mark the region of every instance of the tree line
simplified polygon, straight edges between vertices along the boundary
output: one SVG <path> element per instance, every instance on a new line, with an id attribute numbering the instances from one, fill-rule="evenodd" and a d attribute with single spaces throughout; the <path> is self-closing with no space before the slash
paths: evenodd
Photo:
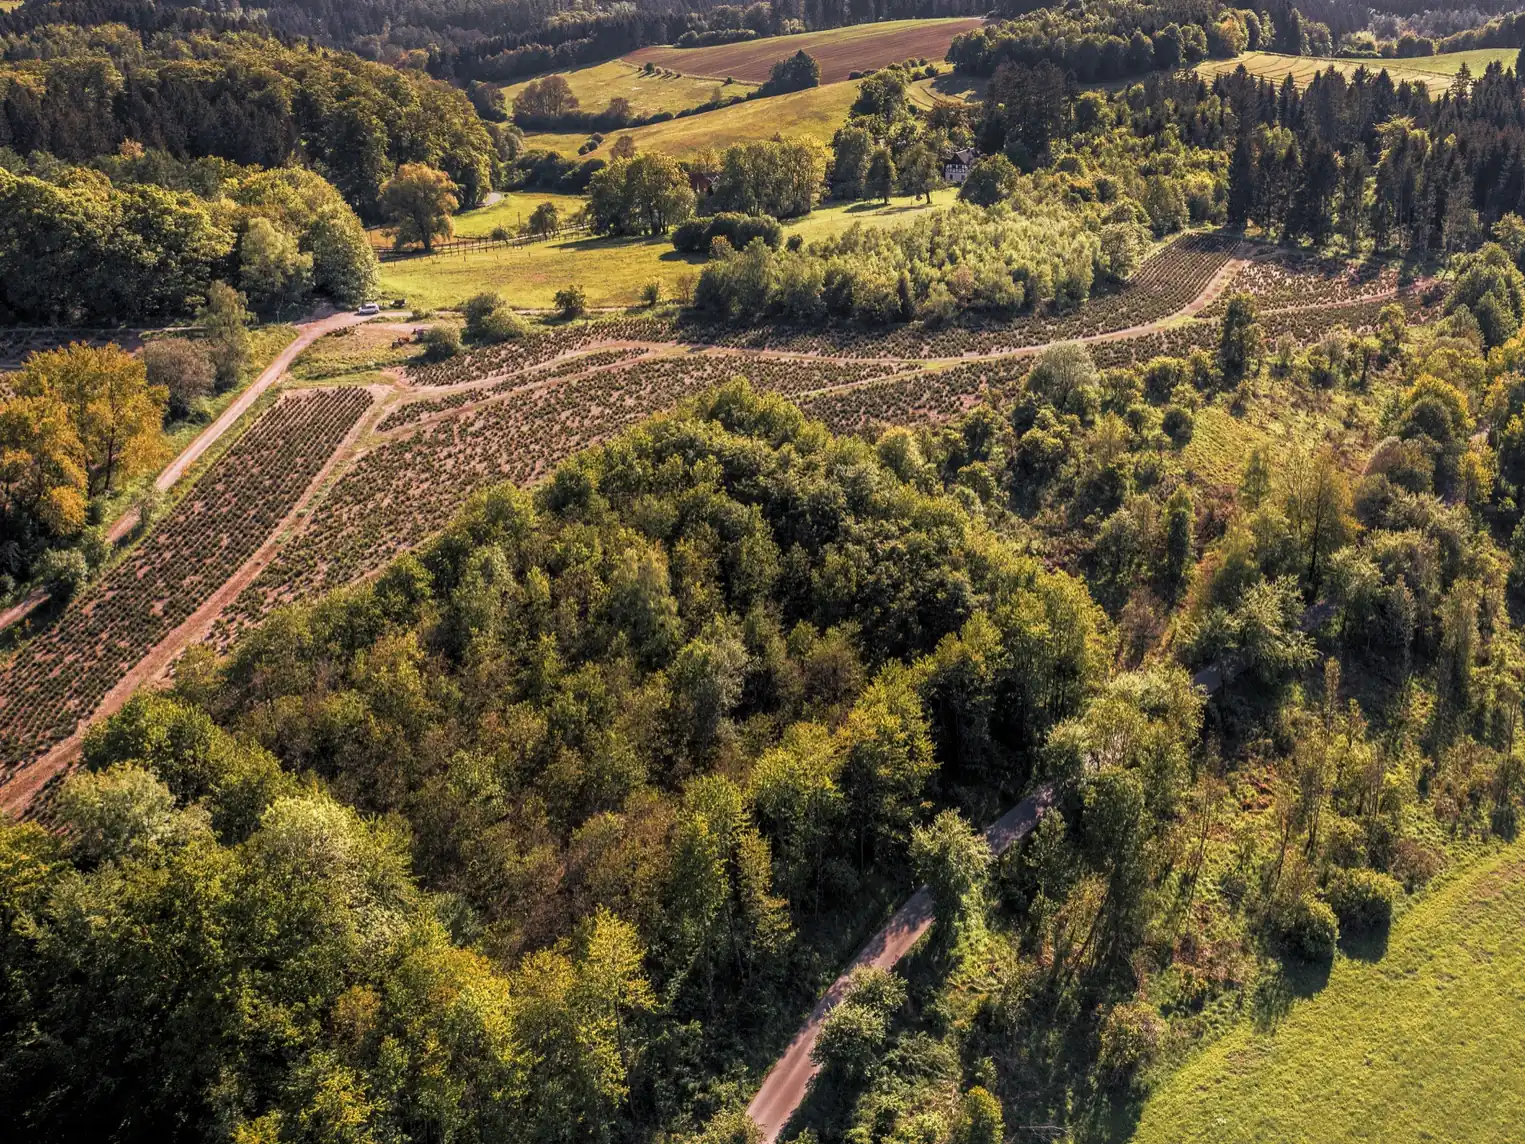
<path id="1" fill-rule="evenodd" d="M 24 156 L 41 151 L 80 164 L 113 152 L 129 141 L 183 161 L 209 156 L 266 168 L 306 162 L 332 182 L 363 219 L 376 219 L 382 186 L 400 163 L 423 162 L 449 172 L 464 205 L 474 205 L 491 188 L 499 159 L 498 147 L 464 93 L 417 73 L 365 62 L 351 55 L 282 45 L 272 39 L 245 34 L 218 37 L 195 35 L 164 52 L 128 29 L 110 26 L 72 31 L 57 44 L 52 28 L 9 46 L 0 73 L 0 147 Z"/>

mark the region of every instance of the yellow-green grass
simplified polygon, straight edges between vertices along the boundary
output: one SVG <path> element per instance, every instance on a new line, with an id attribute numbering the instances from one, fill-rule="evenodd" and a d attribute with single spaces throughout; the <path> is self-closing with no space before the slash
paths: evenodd
<path id="1" fill-rule="evenodd" d="M 1279 84 L 1290 73 L 1296 86 L 1305 87 L 1315 75 L 1333 66 L 1349 77 L 1364 65 L 1372 74 L 1385 69 L 1395 84 L 1405 81 L 1424 83 L 1433 90 L 1446 86 L 1464 63 L 1474 76 L 1480 75 L 1492 61 L 1512 66 L 1518 54 L 1518 48 L 1489 48 L 1450 53 L 1420 58 L 1364 60 L 1291 56 L 1265 52 L 1250 52 L 1233 59 L 1204 61 L 1196 70 L 1205 77 L 1232 72 L 1242 64 L 1252 74 L 1270 79 Z"/>
<path id="2" fill-rule="evenodd" d="M 569 223 L 587 202 L 583 196 L 540 191 L 515 191 L 504 193 L 501 199 L 493 204 L 453 216 L 454 232 L 457 237 L 476 237 L 489 235 L 500 225 L 514 235 L 541 203 L 550 202 L 557 207 L 564 224 Z"/>
<path id="3" fill-rule="evenodd" d="M 1145 1104 L 1133 1144 L 1272 1142 L 1290 1144 L 1449 1142 L 1472 1144 L 1515 1144 L 1525 1123 L 1525 946 L 1518 938 L 1525 924 L 1525 843 L 1519 843 L 1431 893 L 1396 923 L 1387 950 L 1380 960 L 1338 959 L 1323 990 L 1299 1004 L 1270 1032 L 1240 1027 L 1209 1047 L 1170 1078 Z"/>
<path id="4" fill-rule="evenodd" d="M 704 261 L 703 255 L 681 255 L 672 249 L 670 238 L 608 239 L 575 237 L 517 248 L 502 248 L 408 259 L 382 265 L 381 293 L 405 297 L 412 306 L 433 309 L 451 307 L 480 291 L 496 291 L 517 308 L 549 308 L 557 291 L 570 285 L 583 286 L 592 307 L 635 304 L 646 281 L 659 280 L 670 297 L 681 274 L 696 274 Z M 841 232 L 858 223 L 872 228 L 902 222 L 954 202 L 955 192 L 947 188 L 934 193 L 932 204 L 911 202 L 909 198 L 893 199 L 888 207 L 868 203 L 832 205 L 786 225 L 786 234 L 800 233 L 808 243 Z"/>
<path id="5" fill-rule="evenodd" d="M 769 139 L 779 134 L 795 137 L 810 137 L 827 144 L 844 121 L 857 93 L 857 81 L 844 81 L 788 94 L 744 102 L 712 111 L 635 128 L 629 131 L 608 134 L 598 149 L 588 153 L 588 157 L 607 158 L 607 151 L 622 133 L 633 137 L 639 150 L 664 152 L 683 159 L 707 148 L 719 150 L 732 143 Z M 584 134 L 544 134 L 526 135 L 525 147 L 575 155 L 588 136 Z"/>
<path id="6" fill-rule="evenodd" d="M 773 63 L 803 50 L 818 60 L 823 85 L 845 80 L 851 72 L 860 72 L 915 58 L 943 59 L 954 36 L 981 26 L 980 17 L 886 21 L 701 48 L 645 47 L 624 58 L 639 65 L 650 61 L 662 67 L 694 76 L 729 77 L 761 83 L 768 78 Z"/>
<path id="7" fill-rule="evenodd" d="M 578 101 L 580 111 L 601 112 L 616 97 L 626 98 L 637 115 L 644 116 L 666 111 L 675 112 L 702 105 L 715 99 L 743 96 L 755 86 L 740 81 L 727 85 L 721 80 L 664 70 L 649 75 L 638 65 L 621 59 L 558 73 L 565 77 Z M 531 80 L 505 88 L 506 104 L 511 111 L 513 102 Z"/>

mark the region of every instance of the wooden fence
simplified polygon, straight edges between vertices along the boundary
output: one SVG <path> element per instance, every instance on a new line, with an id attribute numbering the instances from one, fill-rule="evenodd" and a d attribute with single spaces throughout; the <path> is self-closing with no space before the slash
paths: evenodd
<path id="1" fill-rule="evenodd" d="M 380 260 L 386 262 L 424 257 L 445 256 L 456 254 L 463 255 L 482 250 L 497 248 L 508 249 L 589 233 L 590 229 L 587 225 L 573 225 L 560 228 L 556 233 L 541 235 L 513 235 L 501 238 L 490 236 L 480 236 L 457 238 L 436 242 L 431 251 L 415 248 L 395 250 L 389 245 L 383 246 L 373 236 L 372 243 Z"/>

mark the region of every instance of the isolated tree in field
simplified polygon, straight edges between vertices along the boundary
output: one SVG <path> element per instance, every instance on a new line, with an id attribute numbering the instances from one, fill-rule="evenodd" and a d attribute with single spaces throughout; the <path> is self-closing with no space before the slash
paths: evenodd
<path id="1" fill-rule="evenodd" d="M 900 184 L 903 191 L 914 199 L 924 197 L 930 204 L 932 191 L 942 183 L 937 155 L 926 144 L 916 144 L 906 151 L 900 169 Z"/>
<path id="2" fill-rule="evenodd" d="M 531 235 L 539 237 L 552 236 L 559 232 L 561 225 L 560 211 L 554 203 L 547 201 L 536 206 L 532 212 L 526 225 L 526 231 Z"/>
<path id="3" fill-rule="evenodd" d="M 916 873 L 931 889 L 937 926 L 945 942 L 950 941 L 966 928 L 982 907 L 983 890 L 991 861 L 990 850 L 984 839 L 954 810 L 940 812 L 929 826 L 912 829 L 910 856 Z"/>
<path id="4" fill-rule="evenodd" d="M 451 179 L 446 173 L 422 163 L 409 163 L 399 166 L 396 173 L 382 188 L 380 203 L 383 215 L 396 227 L 396 244 L 399 248 L 414 242 L 421 243 L 426 251 L 431 251 L 436 237 L 448 238 L 453 232 L 451 217 L 459 205 Z"/>
<path id="5" fill-rule="evenodd" d="M 896 166 L 889 150 L 881 147 L 873 153 L 869 163 L 866 179 L 865 188 L 870 197 L 878 198 L 887 205 L 897 180 Z"/>
<path id="6" fill-rule="evenodd" d="M 857 96 L 851 110 L 854 115 L 874 115 L 889 121 L 899 118 L 907 105 L 909 84 L 904 72 L 897 68 L 884 68 L 861 80 Z"/>
<path id="7" fill-rule="evenodd" d="M 168 415 L 172 418 L 183 418 L 188 416 L 197 400 L 210 394 L 215 380 L 215 370 L 210 356 L 202 346 L 184 338 L 165 338 L 148 342 L 143 349 L 143 359 L 149 385 L 164 387 L 168 396 Z"/>
<path id="8" fill-rule="evenodd" d="M 803 50 L 799 50 L 791 57 L 775 62 L 772 67 L 770 77 L 760 88 L 760 94 L 767 96 L 802 90 L 818 86 L 820 82 L 820 68 L 818 62 Z"/>
<path id="9" fill-rule="evenodd" d="M 586 294 L 582 287 L 574 285 L 559 290 L 555 293 L 553 301 L 558 314 L 564 319 L 570 320 L 580 316 L 586 312 L 587 306 Z"/>
<path id="10" fill-rule="evenodd" d="M 629 159 L 635 157 L 637 146 L 634 137 L 628 134 L 622 134 L 616 139 L 609 152 L 611 160 Z"/>
<path id="11" fill-rule="evenodd" d="M 1015 167 L 1002 152 L 976 160 L 960 189 L 959 196 L 960 200 L 987 207 L 1008 199 L 1016 190 L 1019 176 Z"/>
<path id="12" fill-rule="evenodd" d="M 519 121 L 554 118 L 565 115 L 577 108 L 579 102 L 565 76 L 554 74 L 529 83 L 515 99 L 513 110 L 514 118 Z"/>
<path id="13" fill-rule="evenodd" d="M 212 283 L 208 291 L 206 304 L 197 317 L 205 333 L 208 351 L 212 359 L 218 388 L 225 389 L 238 382 L 251 354 L 251 341 L 247 326 L 249 316 L 243 294 L 221 281 Z"/>
<path id="14" fill-rule="evenodd" d="M 1216 361 L 1223 374 L 1225 387 L 1237 385 L 1240 380 L 1257 372 L 1262 348 L 1262 339 L 1253 298 L 1245 293 L 1237 293 L 1229 299 L 1221 329 Z"/>
<path id="15" fill-rule="evenodd" d="M 299 250 L 297 237 L 263 217 L 253 219 L 239 243 L 240 283 L 246 295 L 258 306 L 280 309 L 300 302 L 310 294 L 312 286 L 313 254 Z"/>
<path id="16" fill-rule="evenodd" d="M 694 195 L 684 171 L 671 156 L 654 152 L 629 159 L 616 160 L 595 174 L 590 184 L 588 211 L 594 232 L 613 235 L 662 234 L 689 217 L 694 209 Z"/>

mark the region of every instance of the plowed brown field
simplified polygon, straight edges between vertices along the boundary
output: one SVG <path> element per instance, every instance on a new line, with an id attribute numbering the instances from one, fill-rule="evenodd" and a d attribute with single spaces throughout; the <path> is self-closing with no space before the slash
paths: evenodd
<path id="1" fill-rule="evenodd" d="M 847 79 L 851 72 L 869 70 L 916 57 L 942 61 L 955 35 L 980 27 L 982 18 L 968 18 L 890 21 L 709 47 L 685 49 L 666 46 L 643 48 L 623 58 L 635 64 L 653 63 L 660 67 L 690 75 L 760 82 L 768 80 L 773 63 L 803 49 L 820 63 L 822 85 Z"/>

